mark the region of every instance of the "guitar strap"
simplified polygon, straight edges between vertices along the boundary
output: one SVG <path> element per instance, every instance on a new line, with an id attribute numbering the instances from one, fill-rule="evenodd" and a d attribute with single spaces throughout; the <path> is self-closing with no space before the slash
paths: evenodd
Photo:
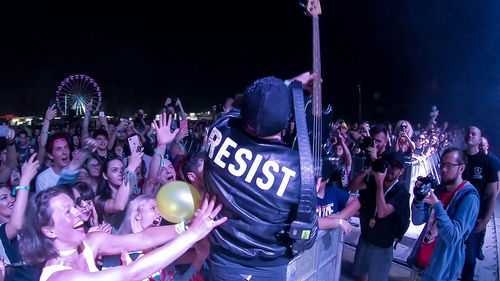
<path id="1" fill-rule="evenodd" d="M 302 88 L 302 83 L 298 81 L 294 81 L 290 84 L 294 104 L 295 118 L 299 151 L 301 179 L 301 185 L 299 201 L 296 218 L 292 223 L 290 228 L 289 235 L 294 241 L 292 245 L 293 252 L 297 253 L 305 250 L 311 248 L 315 241 L 318 229 L 318 225 L 316 213 L 316 194 L 314 173 L 311 149 L 307 128 L 304 106 L 304 100 Z"/>

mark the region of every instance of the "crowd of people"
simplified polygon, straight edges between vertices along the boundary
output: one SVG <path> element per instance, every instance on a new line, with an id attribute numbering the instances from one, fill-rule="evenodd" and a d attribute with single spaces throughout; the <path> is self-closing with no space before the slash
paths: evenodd
<path id="1" fill-rule="evenodd" d="M 249 86 L 243 97 L 228 99 L 222 108 L 213 107 L 213 120 L 188 120 L 179 98 L 166 98 L 163 109 L 147 114 L 141 109 L 132 115 L 111 121 L 102 113 L 95 119 L 88 110 L 82 119 L 53 124 L 58 113 L 54 106 L 49 106 L 45 113 L 42 125 L 10 124 L 7 136 L 0 138 L 0 225 L 1 255 L 4 264 L 1 276 L 7 280 L 236 280 L 259 280 L 273 276 L 279 280 L 291 256 L 285 231 L 299 196 L 298 157 L 292 150 L 296 137 L 295 122 L 290 120 L 292 110 L 288 85 L 276 78 L 264 78 Z M 415 224 L 427 223 L 408 262 L 427 280 L 456 280 L 465 262 L 462 280 L 472 280 L 476 257 L 481 258 L 481 245 L 498 191 L 498 158 L 488 152 L 489 144 L 477 127 L 451 129 L 447 122 L 437 124 L 438 110 L 433 108 L 429 124 L 424 126 L 404 120 L 375 124 L 369 122 L 349 123 L 341 119 L 330 123 L 328 136 L 323 144 L 324 159 L 321 177 L 315 178 L 317 197 L 314 219 L 319 229 L 341 228 L 345 234 L 351 231 L 350 218 L 359 212 L 361 228 L 353 273 L 361 280 L 387 280 L 392 260 L 394 241 L 400 239 L 410 215 Z M 172 224 L 162 218 L 156 205 L 155 196 L 161 187 L 174 181 L 184 181 L 193 185 L 204 198 L 202 205 L 191 221 Z M 410 193 L 398 181 L 410 161 L 424 158 L 434 154 L 441 155 L 441 185 L 421 200 L 413 199 L 410 208 Z M 272 96 L 256 107 L 264 93 L 274 95 L 281 107 L 268 112 L 265 107 L 273 106 Z M 353 159 L 366 158 L 362 170 L 353 170 Z M 314 76 L 301 75 L 294 78 L 304 85 L 309 84 Z M 381 171 L 374 167 L 379 158 L 386 162 Z M 272 190 L 274 198 L 258 193 Z"/>

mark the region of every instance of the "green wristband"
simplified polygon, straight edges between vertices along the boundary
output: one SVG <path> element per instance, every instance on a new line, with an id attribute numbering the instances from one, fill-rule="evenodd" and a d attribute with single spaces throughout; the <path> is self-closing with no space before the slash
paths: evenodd
<path id="1" fill-rule="evenodd" d="M 13 190 L 12 191 L 12 196 L 16 196 L 16 194 L 17 190 L 22 189 L 28 190 L 29 192 L 30 188 L 29 186 L 15 186 Z"/>

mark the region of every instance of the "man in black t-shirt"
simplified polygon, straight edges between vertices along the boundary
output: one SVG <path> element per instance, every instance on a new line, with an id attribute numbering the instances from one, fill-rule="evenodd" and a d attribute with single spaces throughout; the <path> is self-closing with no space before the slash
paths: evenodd
<path id="1" fill-rule="evenodd" d="M 464 267 L 462 273 L 462 280 L 473 280 L 476 262 L 476 258 L 482 256 L 481 249 L 481 244 L 483 243 L 487 225 L 494 211 L 497 195 L 498 175 L 498 171 L 491 158 L 479 149 L 479 145 L 481 141 L 481 132 L 479 128 L 472 126 L 469 127 L 465 136 L 467 163 L 466 169 L 464 173 L 464 179 L 472 183 L 479 193 L 480 199 L 480 208 L 478 217 L 476 222 L 475 231 L 472 232 L 466 243 L 466 257 Z"/>
<path id="2" fill-rule="evenodd" d="M 401 224 L 401 218 L 409 218 L 409 194 L 404 185 L 398 182 L 399 178 L 405 171 L 405 162 L 404 157 L 401 153 L 395 152 L 386 152 L 381 156 L 391 165 L 384 173 L 372 172 L 370 176 L 366 171 L 361 173 L 355 177 L 348 187 L 350 191 L 360 190 L 360 195 L 359 200 L 361 204 L 360 213 L 360 218 L 361 234 L 356 251 L 354 265 L 353 274 L 360 280 L 388 280 L 389 272 L 392 262 L 394 240 L 398 238 L 398 229 Z"/>

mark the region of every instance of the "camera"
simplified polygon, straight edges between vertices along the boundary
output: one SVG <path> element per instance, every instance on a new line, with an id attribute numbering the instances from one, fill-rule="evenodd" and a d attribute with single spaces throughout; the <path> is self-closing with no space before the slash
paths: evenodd
<path id="1" fill-rule="evenodd" d="M 335 130 L 331 132 L 331 138 L 337 138 L 340 134 L 341 133 L 337 130 Z"/>
<path id="2" fill-rule="evenodd" d="M 369 147 L 373 147 L 375 142 L 374 138 L 370 136 L 367 136 L 362 139 L 359 145 L 360 150 L 361 150 L 358 156 L 361 161 L 361 170 L 365 170 L 369 168 L 371 164 L 370 162 L 369 153 L 367 150 Z"/>
<path id="3" fill-rule="evenodd" d="M 176 104 L 178 99 L 177 97 L 174 97 L 170 98 L 170 103 L 164 105 L 167 107 L 176 107 Z"/>
<path id="4" fill-rule="evenodd" d="M 367 148 L 372 147 L 374 146 L 375 140 L 373 137 L 369 136 L 363 138 L 360 144 L 360 148 L 365 151 L 366 151 Z"/>
<path id="5" fill-rule="evenodd" d="M 377 158 L 376 160 L 372 162 L 371 167 L 373 172 L 382 173 L 387 169 L 390 169 L 391 166 L 388 161 L 382 158 Z"/>
<path id="6" fill-rule="evenodd" d="M 421 185 L 419 186 L 415 183 L 414 192 L 415 198 L 419 201 L 421 201 L 427 197 L 429 195 L 430 189 L 435 189 L 438 185 L 436 180 L 430 175 L 426 176 L 428 177 L 418 179 L 417 182 L 421 182 Z"/>

